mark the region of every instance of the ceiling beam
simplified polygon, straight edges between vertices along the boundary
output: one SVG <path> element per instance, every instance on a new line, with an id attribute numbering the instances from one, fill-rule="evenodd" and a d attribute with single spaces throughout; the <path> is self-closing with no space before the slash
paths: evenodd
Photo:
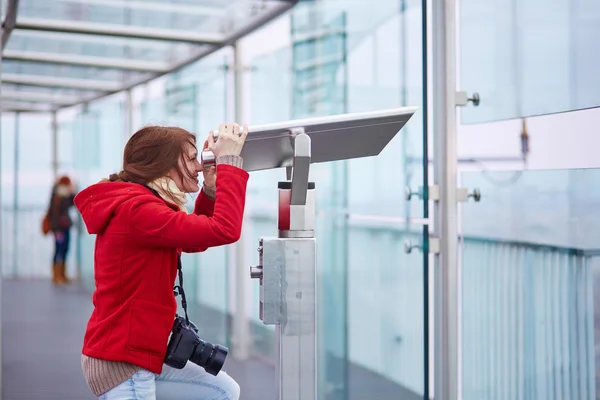
<path id="1" fill-rule="evenodd" d="M 1 48 L 4 49 L 13 29 L 15 28 L 18 8 L 19 0 L 9 0 L 7 6 L 5 18 L 2 22 L 2 29 Z"/>
<path id="2" fill-rule="evenodd" d="M 0 101 L 0 108 L 2 112 L 49 112 L 54 110 L 50 105 L 46 104 L 43 105 L 41 104 L 17 101 Z"/>
<path id="3" fill-rule="evenodd" d="M 124 47 L 146 49 L 152 49 L 167 50 L 171 47 L 172 43 L 163 41 L 136 40 L 131 38 L 96 35 L 85 35 L 62 32 L 34 31 L 33 30 L 17 30 L 11 37 L 11 42 L 18 38 L 19 40 L 26 39 L 42 40 L 46 43 L 56 42 L 62 45 L 68 46 L 72 44 L 90 43 L 95 44 L 102 44 L 107 46 Z"/>
<path id="4" fill-rule="evenodd" d="M 152 2 L 148 2 L 144 0 L 131 0 L 127 1 L 119 0 L 79 0 L 79 4 L 85 4 L 119 8 L 119 9 L 128 8 L 134 11 L 138 10 L 151 11 L 155 11 L 163 13 L 176 13 L 203 16 L 222 16 L 226 14 L 227 9 L 218 7 L 201 5 L 181 4 L 170 2 L 164 3 Z"/>
<path id="5" fill-rule="evenodd" d="M 49 87 L 66 88 L 80 90 L 87 90 L 103 92 L 118 92 L 122 87 L 118 82 L 86 79 L 44 76 L 6 73 L 1 76 L 3 83 L 7 83 L 31 86 Z"/>
<path id="6" fill-rule="evenodd" d="M 179 31 L 171 29 L 162 29 L 151 27 L 142 27 L 127 25 L 122 25 L 108 24 L 84 21 L 62 20 L 54 20 L 39 18 L 24 18 L 17 18 L 15 29 L 20 29 L 57 32 L 98 35 L 143 39 L 182 42 L 197 44 L 218 44 L 224 40 L 221 35 L 212 33 L 202 33 L 191 31 Z"/>
<path id="7" fill-rule="evenodd" d="M 75 54 L 37 52 L 13 50 L 5 50 L 2 57 L 3 60 L 24 61 L 64 65 L 68 65 L 125 70 L 156 73 L 164 73 L 169 71 L 169 67 L 167 63 L 147 61 L 139 61 L 127 59 L 74 55 Z"/>
<path id="8" fill-rule="evenodd" d="M 72 96 L 64 96 L 48 93 L 27 91 L 7 90 L 2 89 L 0 93 L 0 99 L 5 100 L 11 100 L 28 102 L 39 103 L 47 103 L 61 106 L 71 104 L 80 100 L 78 97 Z"/>

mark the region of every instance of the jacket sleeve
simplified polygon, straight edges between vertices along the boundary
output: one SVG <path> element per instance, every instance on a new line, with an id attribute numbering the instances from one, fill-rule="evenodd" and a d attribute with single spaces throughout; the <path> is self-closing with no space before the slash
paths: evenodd
<path id="1" fill-rule="evenodd" d="M 215 200 L 206 195 L 203 190 L 201 190 L 196 200 L 194 209 L 193 213 L 197 215 L 201 215 L 212 216 L 214 212 Z"/>
<path id="2" fill-rule="evenodd" d="M 246 189 L 249 175 L 246 171 L 229 165 L 218 165 L 217 199 L 211 216 L 192 214 L 176 211 L 166 206 L 162 200 L 154 196 L 139 196 L 130 205 L 130 224 L 131 234 L 130 239 L 136 244 L 144 246 L 171 247 L 183 249 L 188 252 L 193 251 L 202 251 L 210 247 L 220 246 L 233 243 L 238 240 L 241 234 L 242 219 L 245 205 Z"/>

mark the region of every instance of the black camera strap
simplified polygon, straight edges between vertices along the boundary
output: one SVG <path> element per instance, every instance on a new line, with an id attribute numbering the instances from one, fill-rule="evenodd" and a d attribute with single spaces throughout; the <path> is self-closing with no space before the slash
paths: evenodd
<path id="1" fill-rule="evenodd" d="M 179 285 L 175 285 L 174 290 L 175 298 L 177 295 L 181 295 L 181 304 L 185 314 L 186 321 L 189 325 L 189 319 L 187 311 L 187 303 L 185 293 L 183 287 L 183 274 L 182 267 L 181 254 L 178 253 L 178 275 Z"/>
<path id="2" fill-rule="evenodd" d="M 189 319 L 187 311 L 187 303 L 185 293 L 183 287 L 183 275 L 182 266 L 181 255 L 178 251 L 177 258 L 178 256 L 178 275 L 179 285 L 175 285 L 173 290 L 175 297 L 181 294 L 181 304 L 185 315 L 186 321 L 189 325 Z M 152 192 L 155 196 L 162 199 L 158 192 L 152 188 L 146 185 L 142 185 Z"/>

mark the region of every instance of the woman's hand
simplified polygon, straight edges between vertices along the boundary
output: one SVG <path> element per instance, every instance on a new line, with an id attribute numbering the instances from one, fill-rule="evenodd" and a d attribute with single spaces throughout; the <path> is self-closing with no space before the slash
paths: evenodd
<path id="1" fill-rule="evenodd" d="M 204 183 L 203 183 L 207 188 L 212 189 L 216 188 L 216 167 L 214 166 L 210 166 L 212 167 L 204 168 L 203 171 Z M 208 148 L 208 140 L 206 140 L 203 147 L 203 151 L 207 150 Z"/>
<path id="2" fill-rule="evenodd" d="M 248 132 L 248 128 L 246 124 L 244 124 L 243 130 L 240 134 L 240 128 L 238 124 L 221 124 L 219 127 L 219 135 L 216 143 L 212 131 L 210 132 L 208 140 L 208 149 L 213 152 L 216 158 L 229 155 L 238 156 L 240 154 L 246 139 Z"/>
<path id="3" fill-rule="evenodd" d="M 203 183 L 207 188 L 212 189 L 216 187 L 216 169 L 214 166 L 210 166 L 212 167 L 204 168 L 203 173 L 204 179 L 204 183 Z"/>

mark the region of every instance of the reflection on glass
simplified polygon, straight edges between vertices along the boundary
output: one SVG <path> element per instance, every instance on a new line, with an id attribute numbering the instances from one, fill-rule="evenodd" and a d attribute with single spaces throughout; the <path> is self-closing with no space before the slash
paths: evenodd
<path id="1" fill-rule="evenodd" d="M 600 44 L 596 39 L 600 33 L 600 2 L 559 0 L 549 2 L 542 0 L 463 0 L 460 7 L 461 89 L 468 93 L 479 92 L 482 103 L 477 107 L 465 107 L 462 111 L 462 123 L 478 123 L 567 111 L 600 106 L 600 76 L 597 72 L 597 65 L 600 60 Z"/>
<path id="2" fill-rule="evenodd" d="M 465 399 L 496 398 L 596 398 L 596 340 L 600 327 L 597 322 L 595 307 L 600 288 L 597 283 L 600 249 L 600 243 L 592 233 L 598 230 L 600 222 L 594 209 L 598 197 L 593 188 L 600 177 L 600 170 L 525 171 L 513 186 L 495 186 L 486 175 L 474 172 L 463 173 L 461 186 L 481 189 L 483 199 L 478 203 L 465 203 L 462 207 L 462 291 L 463 393 Z M 508 180 L 515 172 L 496 173 L 493 182 Z"/>

